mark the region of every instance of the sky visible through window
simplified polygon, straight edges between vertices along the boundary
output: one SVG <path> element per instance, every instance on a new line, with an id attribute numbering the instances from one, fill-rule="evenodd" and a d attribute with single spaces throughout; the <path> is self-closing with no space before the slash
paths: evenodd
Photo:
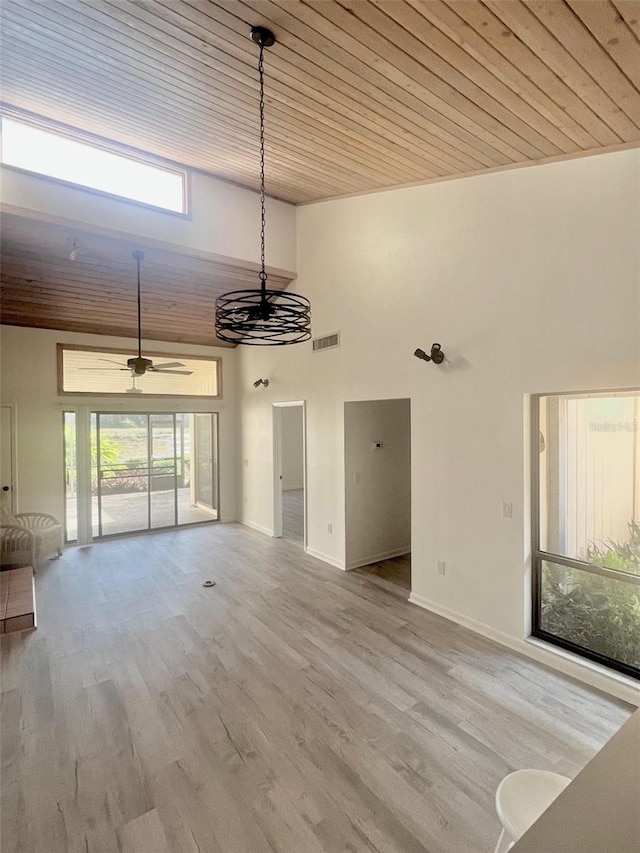
<path id="1" fill-rule="evenodd" d="M 50 177 L 71 182 L 88 188 L 105 192 L 180 213 L 184 213 L 184 174 L 139 161 L 23 123 L 2 116 L 2 162 Z"/>

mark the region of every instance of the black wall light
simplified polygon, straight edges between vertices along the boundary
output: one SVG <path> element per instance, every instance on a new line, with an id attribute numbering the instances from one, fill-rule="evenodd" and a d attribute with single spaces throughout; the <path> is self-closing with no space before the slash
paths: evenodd
<path id="1" fill-rule="evenodd" d="M 440 364 L 444 361 L 445 355 L 439 343 L 433 343 L 431 347 L 430 354 L 427 354 L 424 350 L 417 348 L 414 353 L 414 356 L 427 362 L 432 361 L 436 364 Z"/>
<path id="2" fill-rule="evenodd" d="M 269 381 L 270 380 L 261 378 L 253 382 L 254 387 L 259 388 L 262 384 L 265 388 L 269 386 Z"/>

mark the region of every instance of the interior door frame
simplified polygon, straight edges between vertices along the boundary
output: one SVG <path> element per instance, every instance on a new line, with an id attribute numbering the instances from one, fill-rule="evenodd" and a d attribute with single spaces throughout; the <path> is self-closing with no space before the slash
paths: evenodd
<path id="1" fill-rule="evenodd" d="M 302 407 L 303 487 L 303 549 L 306 553 L 307 545 L 307 459 L 306 400 L 296 400 L 298 401 L 277 402 L 272 404 L 273 430 L 273 537 L 282 538 L 283 534 L 282 461 L 283 457 L 282 438 L 282 425 L 281 412 L 282 408 Z"/>
<path id="2" fill-rule="evenodd" d="M 17 405 L 14 403 L 2 403 L 2 408 L 9 409 L 9 423 L 10 427 L 9 448 L 9 453 L 11 469 L 11 476 L 9 508 L 12 513 L 16 513 L 18 506 L 18 481 L 17 460 L 18 456 L 17 439 Z"/>

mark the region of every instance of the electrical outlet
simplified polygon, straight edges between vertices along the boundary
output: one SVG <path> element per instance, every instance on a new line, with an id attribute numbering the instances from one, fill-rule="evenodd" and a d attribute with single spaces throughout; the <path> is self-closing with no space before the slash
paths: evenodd
<path id="1" fill-rule="evenodd" d="M 332 525 L 332 523 L 328 523 L 327 528 L 329 534 L 332 534 L 333 530 Z"/>
<path id="2" fill-rule="evenodd" d="M 513 504 L 510 502 L 502 502 L 502 517 L 507 518 L 512 518 L 513 512 Z"/>
<path id="3" fill-rule="evenodd" d="M 439 561 L 441 560 L 437 561 L 437 573 L 441 575 L 445 575 L 446 574 L 446 570 L 445 561 Z"/>

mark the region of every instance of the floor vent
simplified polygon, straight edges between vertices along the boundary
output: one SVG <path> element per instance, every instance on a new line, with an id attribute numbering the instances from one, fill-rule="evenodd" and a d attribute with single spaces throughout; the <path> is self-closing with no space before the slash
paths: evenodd
<path id="1" fill-rule="evenodd" d="M 339 347 L 340 343 L 340 333 L 339 332 L 317 338 L 312 341 L 314 352 L 334 348 Z"/>

